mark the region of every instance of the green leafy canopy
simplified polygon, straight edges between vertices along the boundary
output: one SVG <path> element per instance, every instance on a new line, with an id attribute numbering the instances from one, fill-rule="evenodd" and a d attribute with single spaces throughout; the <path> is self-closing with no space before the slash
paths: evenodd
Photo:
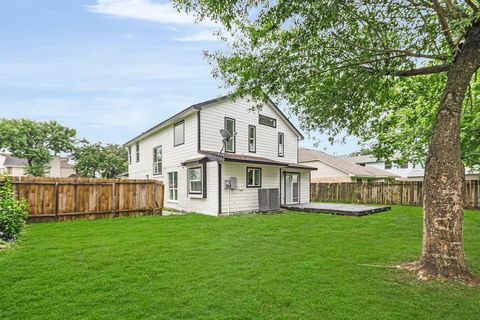
<path id="1" fill-rule="evenodd" d="M 333 139 L 343 132 L 361 137 L 365 141 L 369 141 L 377 155 L 387 158 L 398 152 L 405 158 L 424 158 L 428 137 L 446 79 L 445 73 L 452 65 L 468 30 L 480 19 L 480 3 L 476 0 L 465 1 L 435 0 L 359 0 L 349 1 L 339 0 L 317 1 L 286 0 L 282 1 L 237 0 L 175 0 L 179 9 L 196 14 L 199 20 L 208 18 L 222 25 L 229 39 L 227 50 L 205 53 L 214 68 L 214 75 L 220 78 L 238 96 L 249 95 L 258 100 L 266 100 L 266 93 L 278 102 L 286 102 L 299 118 L 303 129 L 312 132 L 328 133 Z M 478 146 L 470 140 L 478 136 L 478 107 L 465 108 L 462 127 L 463 159 L 468 163 L 478 161 Z M 478 97 L 473 94 L 464 103 L 478 106 Z"/>
<path id="2" fill-rule="evenodd" d="M 64 152 L 72 152 L 75 142 L 76 130 L 61 125 L 55 121 L 46 121 L 44 122 L 25 119 L 0 119 L 0 149 L 6 149 L 16 157 L 28 160 L 28 166 L 25 173 L 36 176 L 44 176 L 46 167 L 52 156 Z"/>
<path id="3" fill-rule="evenodd" d="M 96 143 L 92 144 L 85 140 L 83 140 L 75 149 L 73 156 L 75 163 L 75 168 L 80 175 L 84 177 L 92 177 L 113 178 L 122 173 L 126 172 L 128 168 L 127 157 L 127 151 L 123 146 L 112 144 L 103 145 L 100 143 Z"/>

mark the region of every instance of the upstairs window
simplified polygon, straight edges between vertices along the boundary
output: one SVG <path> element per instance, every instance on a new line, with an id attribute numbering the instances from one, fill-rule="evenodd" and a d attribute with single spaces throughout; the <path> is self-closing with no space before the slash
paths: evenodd
<path id="1" fill-rule="evenodd" d="M 402 163 L 400 166 L 401 169 L 408 169 L 408 163 Z"/>
<path id="2" fill-rule="evenodd" d="M 128 163 L 131 164 L 132 162 L 132 149 L 130 145 L 128 148 Z"/>
<path id="3" fill-rule="evenodd" d="M 174 146 L 178 146 L 184 144 L 185 140 L 185 122 L 182 120 L 174 125 Z"/>
<path id="4" fill-rule="evenodd" d="M 168 183 L 169 191 L 169 200 L 176 201 L 178 201 L 178 172 L 170 172 L 168 173 L 168 177 L 169 185 Z"/>
<path id="5" fill-rule="evenodd" d="M 198 167 L 192 167 L 188 168 L 188 173 L 189 193 L 192 194 L 202 194 L 203 189 L 202 188 L 203 184 L 202 175 L 202 167 L 200 166 Z"/>
<path id="6" fill-rule="evenodd" d="M 260 188 L 261 186 L 261 175 L 262 171 L 261 168 L 247 168 L 247 178 L 246 185 L 247 183 L 247 188 Z"/>
<path id="7" fill-rule="evenodd" d="M 282 133 L 278 133 L 278 155 L 279 157 L 283 157 L 284 155 L 284 134 Z"/>
<path id="8" fill-rule="evenodd" d="M 162 173 L 162 146 L 159 146 L 153 149 L 153 174 L 156 175 L 161 175 Z"/>
<path id="9" fill-rule="evenodd" d="M 139 162 L 140 160 L 140 149 L 138 141 L 136 144 L 136 162 Z"/>
<path id="10" fill-rule="evenodd" d="M 263 115 L 259 115 L 259 124 L 260 124 L 271 127 L 276 128 L 276 119 Z"/>
<path id="11" fill-rule="evenodd" d="M 225 150 L 227 152 L 235 153 L 235 145 L 236 147 L 235 140 L 235 132 L 236 128 L 235 119 L 225 117 L 225 120 L 224 129 L 230 133 L 231 137 L 231 139 L 226 143 Z"/>
<path id="12" fill-rule="evenodd" d="M 248 151 L 254 153 L 256 152 L 256 127 L 252 125 L 249 125 L 248 128 Z"/>

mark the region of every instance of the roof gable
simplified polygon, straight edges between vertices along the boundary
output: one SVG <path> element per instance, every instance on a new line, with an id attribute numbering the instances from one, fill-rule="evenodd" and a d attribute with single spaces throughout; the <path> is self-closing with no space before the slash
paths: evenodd
<path id="1" fill-rule="evenodd" d="M 305 138 L 302 134 L 292 123 L 279 107 L 269 98 L 265 104 L 265 105 L 271 108 L 287 125 L 299 138 L 303 140 Z M 215 99 L 209 100 L 192 106 L 200 110 L 205 107 L 217 105 L 221 102 L 232 100 L 231 96 L 232 95 L 228 95 Z M 250 100 L 246 100 L 249 102 L 250 104 Z"/>
<path id="2" fill-rule="evenodd" d="M 215 104 L 232 99 L 232 95 L 226 95 L 221 97 L 194 104 L 182 110 L 176 114 L 169 118 L 163 121 L 139 135 L 124 143 L 124 146 L 127 146 L 162 129 L 190 113 L 198 111 L 205 107 L 214 105 Z M 282 119 L 295 133 L 299 138 L 303 140 L 305 138 L 302 134 L 291 122 L 275 103 L 268 97 L 267 105 L 273 109 Z"/>

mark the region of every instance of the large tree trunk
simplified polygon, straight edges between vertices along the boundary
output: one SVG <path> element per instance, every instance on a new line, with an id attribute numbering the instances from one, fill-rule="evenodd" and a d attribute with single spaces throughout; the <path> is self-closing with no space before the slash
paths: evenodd
<path id="1" fill-rule="evenodd" d="M 424 218 L 423 249 L 421 258 L 416 267 L 418 277 L 426 279 L 439 278 L 461 279 L 467 281 L 473 281 L 473 276 L 469 273 L 465 262 L 463 240 L 463 198 L 465 173 L 460 150 L 460 121 L 463 103 L 466 92 L 473 75 L 480 67 L 480 22 L 476 22 L 468 32 L 464 43 L 448 73 L 447 81 L 429 142 L 429 147 L 426 165 L 424 184 Z"/>

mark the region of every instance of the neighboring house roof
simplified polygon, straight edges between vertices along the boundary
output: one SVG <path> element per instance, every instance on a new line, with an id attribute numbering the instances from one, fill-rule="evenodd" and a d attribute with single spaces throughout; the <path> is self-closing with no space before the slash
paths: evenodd
<path id="1" fill-rule="evenodd" d="M 2 153 L 2 155 L 6 157 L 4 164 L 5 167 L 24 167 L 28 166 L 28 160 L 26 159 L 19 158 L 15 157 L 8 153 Z M 61 158 L 60 160 L 60 164 L 61 168 L 73 168 L 73 164 L 68 163 L 68 158 Z"/>
<path id="2" fill-rule="evenodd" d="M 360 166 L 349 160 L 341 157 L 336 157 L 320 151 L 310 149 L 300 148 L 298 152 L 299 152 L 299 162 L 304 162 L 319 161 L 348 174 L 348 175 L 360 177 L 394 178 L 398 176 L 389 172 L 377 168 L 369 167 L 364 167 Z"/>
<path id="3" fill-rule="evenodd" d="M 4 155 L 6 158 L 4 164 L 5 167 L 23 167 L 28 166 L 28 162 L 27 159 L 23 159 L 15 157 L 9 154 L 4 154 Z"/>
<path id="4" fill-rule="evenodd" d="M 359 164 L 360 163 L 372 163 L 381 162 L 383 161 L 378 159 L 372 155 L 361 155 L 359 156 L 341 156 L 339 157 L 344 158 L 354 162 L 355 163 Z"/>
<path id="5" fill-rule="evenodd" d="M 271 165 L 285 167 L 302 169 L 317 170 L 316 168 L 302 164 L 288 163 L 270 159 L 262 157 L 240 154 L 225 153 L 221 153 L 212 151 L 200 150 L 199 153 L 204 155 L 203 157 L 199 157 L 192 159 L 186 160 L 181 164 L 186 164 L 205 161 L 212 160 L 217 160 L 229 162 L 254 163 L 258 164 Z"/>
<path id="6" fill-rule="evenodd" d="M 194 104 L 188 107 L 144 132 L 128 141 L 123 146 L 127 146 L 138 140 L 155 132 L 170 124 L 178 118 L 185 116 L 191 113 L 196 112 L 204 107 L 212 104 L 230 99 L 232 95 L 226 95 L 221 97 L 217 98 Z M 298 135 L 303 141 L 304 137 L 301 133 L 291 122 L 274 102 L 270 99 L 267 101 L 287 123 Z"/>

